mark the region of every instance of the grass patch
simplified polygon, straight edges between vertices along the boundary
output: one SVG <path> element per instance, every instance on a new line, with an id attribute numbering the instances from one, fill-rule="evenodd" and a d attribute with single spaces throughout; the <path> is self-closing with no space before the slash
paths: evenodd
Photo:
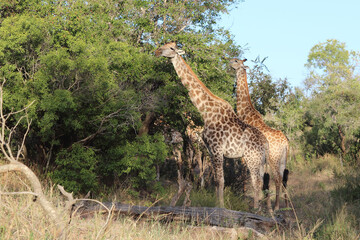
<path id="1" fill-rule="evenodd" d="M 356 171 L 357 167 L 345 167 L 338 171 L 332 171 L 339 162 L 335 156 L 325 156 L 310 162 L 294 164 L 289 180 L 288 190 L 297 214 L 298 222 L 291 215 L 292 211 L 282 211 L 288 213 L 287 220 L 290 227 L 269 234 L 267 239 L 359 239 L 360 220 L 359 191 L 360 176 Z M 209 230 L 209 227 L 204 226 L 195 228 L 183 222 L 165 223 L 159 219 L 146 220 L 120 216 L 110 222 L 105 231 L 100 231 L 106 220 L 103 215 L 96 215 L 92 218 L 84 219 L 75 216 L 72 220 L 67 233 L 67 239 L 114 239 L 230 239 L 237 239 L 227 234 Z M 0 239 L 53 239 L 55 229 L 39 205 L 33 202 L 32 196 L 21 195 L 13 196 L 0 195 Z M 155 196 L 146 195 L 141 193 L 135 196 L 129 193 L 129 188 L 120 187 L 118 191 L 102 197 L 128 203 L 150 206 L 154 204 L 159 205 L 168 205 L 173 195 L 177 190 L 177 184 L 170 183 Z M 250 198 L 232 192 L 230 188 L 226 188 L 224 192 L 225 208 L 241 211 L 252 211 L 252 196 L 249 191 Z M 0 190 L 6 192 L 15 191 L 28 191 L 27 183 L 21 175 L 12 173 L 0 174 Z M 194 189 L 191 193 L 192 206 L 216 207 L 216 192 L 212 189 Z M 59 212 L 63 212 L 63 198 L 48 182 L 45 193 L 54 204 Z M 184 199 L 180 199 L 178 204 L 180 205 Z"/>
<path id="2" fill-rule="evenodd" d="M 314 234 L 314 238 L 319 239 L 359 239 L 360 236 L 356 227 L 356 217 L 352 214 L 347 211 L 346 205 L 345 205 L 332 216 L 330 221 L 319 228 L 319 230 Z"/>
<path id="3" fill-rule="evenodd" d="M 336 187 L 331 193 L 333 198 L 335 198 L 343 201 L 350 202 L 357 204 L 360 206 L 360 175 L 356 168 L 348 168 L 343 172 L 334 171 L 335 178 L 337 183 L 338 183 Z"/>

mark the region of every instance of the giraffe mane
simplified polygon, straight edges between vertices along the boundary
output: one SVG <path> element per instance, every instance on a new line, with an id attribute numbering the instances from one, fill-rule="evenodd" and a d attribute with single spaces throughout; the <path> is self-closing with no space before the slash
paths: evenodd
<path id="1" fill-rule="evenodd" d="M 192 75 L 193 76 L 194 76 L 196 80 L 204 90 L 207 94 L 214 98 L 218 101 L 220 101 L 224 103 L 228 103 L 226 101 L 212 93 L 205 85 L 202 81 L 200 81 L 196 74 L 195 74 L 191 68 L 181 56 L 179 54 L 179 56 L 185 65 L 186 67 Z"/>

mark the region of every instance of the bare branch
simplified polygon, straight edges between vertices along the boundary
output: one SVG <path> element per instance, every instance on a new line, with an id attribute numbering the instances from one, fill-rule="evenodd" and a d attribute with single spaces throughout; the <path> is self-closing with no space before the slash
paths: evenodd
<path id="1" fill-rule="evenodd" d="M 4 192 L 0 191 L 0 195 L 30 195 L 37 196 L 39 195 L 33 192 L 29 192 L 25 191 L 23 192 Z"/>
<path id="2" fill-rule="evenodd" d="M 65 209 L 67 212 L 68 210 L 71 216 L 72 205 L 73 206 L 76 202 L 77 200 L 73 198 L 73 194 L 72 192 L 70 193 L 67 192 L 62 185 L 58 185 L 58 188 L 63 195 L 68 199 L 66 202 Z"/>
<path id="3" fill-rule="evenodd" d="M 191 24 L 189 22 L 187 23 L 180 28 L 180 29 L 176 31 L 176 35 L 177 34 L 181 32 L 187 27 Z"/>
<path id="4" fill-rule="evenodd" d="M 32 120 L 29 121 L 28 117 L 26 114 L 27 124 L 27 129 L 23 137 L 21 145 L 19 149 L 18 150 L 16 159 L 18 162 L 20 154 L 22 153 L 25 145 L 25 141 L 30 129 L 30 126 L 32 122 Z"/>
<path id="5" fill-rule="evenodd" d="M 15 115 L 22 112 L 27 111 L 35 101 L 34 99 L 29 105 L 25 107 L 20 110 L 14 112 L 12 111 L 9 113 L 4 115 L 5 118 L 6 116 L 6 121 L 10 116 Z"/>
<path id="6" fill-rule="evenodd" d="M 102 206 L 108 213 L 108 215 L 105 223 L 99 231 L 95 239 L 100 239 L 102 233 L 103 234 L 104 233 L 109 224 L 115 206 L 113 203 L 110 209 L 101 202 L 97 200 L 85 198 L 83 199 L 74 199 L 73 197 L 73 193 L 70 193 L 65 190 L 63 186 L 59 185 L 58 184 L 58 188 L 60 191 L 68 200 L 66 203 L 66 210 L 72 210 L 72 207 L 77 201 L 82 202 L 87 201 L 91 201 L 96 203 Z M 77 209 L 71 214 L 70 215 L 70 220 L 71 220 L 73 213 L 74 215 L 76 213 Z M 88 194 L 85 196 L 88 196 L 89 192 Z"/>
<path id="7" fill-rule="evenodd" d="M 35 101 L 36 100 L 33 101 L 27 106 L 18 111 L 13 112 L 12 110 L 9 114 L 4 114 L 3 109 L 3 87 L 6 81 L 5 77 L 4 80 L 0 85 L 0 115 L 1 127 L 0 140 L 1 150 L 5 157 L 9 162 L 18 161 L 24 147 L 26 137 L 29 131 L 30 127 L 31 121 L 29 123 L 29 120 L 27 116 L 27 110 Z M 17 152 L 17 156 L 16 158 L 14 157 L 12 152 L 11 145 L 12 135 L 14 134 L 15 130 L 19 125 L 21 122 L 26 116 L 27 122 L 28 124 L 26 133 L 23 137 L 22 143 L 20 147 Z M 16 123 L 10 130 L 6 124 L 6 123 L 9 118 L 13 115 L 24 112 L 25 112 L 25 116 L 21 116 Z M 9 133 L 7 137 L 7 142 L 5 135 L 6 135 L 6 131 L 8 128 L 9 132 Z"/>

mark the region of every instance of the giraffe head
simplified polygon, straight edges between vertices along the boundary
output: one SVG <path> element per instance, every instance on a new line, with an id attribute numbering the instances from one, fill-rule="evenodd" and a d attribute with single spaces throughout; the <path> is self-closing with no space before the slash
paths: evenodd
<path id="1" fill-rule="evenodd" d="M 236 58 L 234 58 L 230 60 L 230 66 L 234 69 L 236 70 L 243 69 L 245 70 L 249 68 L 249 67 L 244 65 L 244 61 L 245 62 L 248 60 L 246 59 L 240 60 Z"/>
<path id="2" fill-rule="evenodd" d="M 155 52 L 155 56 L 163 56 L 169 58 L 173 58 L 177 55 L 181 55 L 184 54 L 184 51 L 177 48 L 176 43 L 174 42 L 169 42 L 158 48 Z"/>

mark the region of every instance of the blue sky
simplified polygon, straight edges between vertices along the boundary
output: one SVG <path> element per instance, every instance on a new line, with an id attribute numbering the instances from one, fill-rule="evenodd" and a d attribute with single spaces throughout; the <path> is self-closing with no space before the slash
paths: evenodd
<path id="1" fill-rule="evenodd" d="M 249 60 L 254 60 L 259 54 L 261 58 L 269 57 L 264 63 L 268 68 L 274 80 L 287 77 L 292 86 L 303 87 L 303 81 L 306 77 L 307 71 L 304 65 L 310 50 L 313 46 L 328 39 L 336 39 L 342 42 L 345 42 L 348 50 L 360 51 L 360 0 L 344 0 L 340 1 L 328 0 L 303 0 L 299 1 L 283 0 L 246 0 L 236 6 L 238 7 L 231 10 L 229 15 L 223 15 L 221 20 L 218 24 L 231 32 L 234 36 L 236 43 L 248 49 L 243 56 Z M 252 64 L 248 60 L 248 64 L 251 68 Z"/>

